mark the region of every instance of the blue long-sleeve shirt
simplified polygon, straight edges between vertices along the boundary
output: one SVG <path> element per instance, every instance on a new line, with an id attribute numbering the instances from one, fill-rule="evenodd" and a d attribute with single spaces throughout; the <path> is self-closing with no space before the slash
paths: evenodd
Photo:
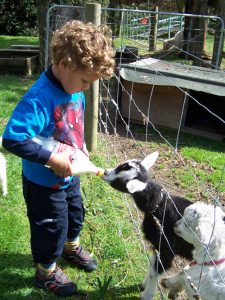
<path id="1" fill-rule="evenodd" d="M 22 163 L 23 173 L 26 178 L 33 182 L 47 187 L 62 188 L 67 186 L 71 180 L 71 177 L 65 178 L 60 177 L 54 174 L 52 170 L 44 166 L 50 157 L 51 152 L 33 141 L 32 138 L 38 135 L 47 138 L 52 138 L 75 147 L 82 149 L 84 141 L 84 111 L 85 101 L 83 93 L 68 94 L 64 91 L 62 86 L 53 75 L 51 67 L 46 71 L 40 77 L 23 97 L 14 110 L 3 135 L 3 147 L 22 158 Z"/>

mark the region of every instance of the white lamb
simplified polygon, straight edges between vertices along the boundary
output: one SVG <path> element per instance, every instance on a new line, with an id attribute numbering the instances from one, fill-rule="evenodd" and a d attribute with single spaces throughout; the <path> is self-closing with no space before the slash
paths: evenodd
<path id="1" fill-rule="evenodd" d="M 178 48 L 181 48 L 183 43 L 183 39 L 184 31 L 183 29 L 179 31 L 174 35 L 174 37 L 167 39 L 164 40 L 163 45 L 163 50 L 167 51 L 168 50 L 172 47 L 174 46 Z"/>
<path id="2" fill-rule="evenodd" d="M 184 217 L 175 224 L 174 229 L 175 233 L 194 246 L 193 256 L 194 261 L 187 266 L 179 273 L 166 279 L 162 279 L 162 285 L 169 289 L 169 299 L 176 299 L 179 291 L 185 290 L 189 300 L 199 299 L 204 300 L 225 300 L 225 214 L 221 208 L 206 204 L 201 202 L 198 202 L 187 207 L 184 212 Z"/>

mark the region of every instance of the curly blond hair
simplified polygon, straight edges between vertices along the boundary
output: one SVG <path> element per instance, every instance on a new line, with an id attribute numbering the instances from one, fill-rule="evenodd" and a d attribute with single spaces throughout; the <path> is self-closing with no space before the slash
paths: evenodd
<path id="1" fill-rule="evenodd" d="M 84 23 L 80 21 L 69 21 L 62 28 L 54 32 L 51 42 L 51 55 L 53 63 L 58 64 L 61 60 L 64 65 L 74 69 L 81 69 L 87 71 L 93 71 L 99 73 L 101 77 L 108 78 L 112 76 L 115 63 L 114 58 L 114 51 L 112 47 L 112 39 L 109 33 L 109 28 L 101 26 L 96 26 L 91 23 Z"/>

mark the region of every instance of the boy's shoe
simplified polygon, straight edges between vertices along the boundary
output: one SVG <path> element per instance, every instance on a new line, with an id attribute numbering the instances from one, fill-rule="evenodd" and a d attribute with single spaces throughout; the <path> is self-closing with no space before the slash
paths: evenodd
<path id="1" fill-rule="evenodd" d="M 63 258 L 71 262 L 75 265 L 80 269 L 82 269 L 88 272 L 90 272 L 96 269 L 97 269 L 97 263 L 96 261 L 89 252 L 83 249 L 82 246 L 78 245 L 76 247 L 70 250 L 65 248 L 64 246 L 63 255 L 62 253 Z"/>
<path id="2" fill-rule="evenodd" d="M 77 287 L 74 283 L 70 281 L 60 268 L 56 266 L 55 270 L 49 274 L 47 274 L 37 266 L 36 268 L 35 279 L 35 283 L 37 287 L 47 289 L 51 291 L 56 295 L 61 296 L 69 296 L 73 295 L 76 291 Z"/>

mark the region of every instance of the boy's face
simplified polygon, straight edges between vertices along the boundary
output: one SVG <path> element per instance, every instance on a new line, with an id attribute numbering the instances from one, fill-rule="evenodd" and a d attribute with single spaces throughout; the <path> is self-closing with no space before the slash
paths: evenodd
<path id="1" fill-rule="evenodd" d="M 64 64 L 60 62 L 58 66 L 57 65 L 58 74 L 57 78 L 61 83 L 64 89 L 64 91 L 68 93 L 68 94 L 72 94 L 76 92 L 80 92 L 89 89 L 90 84 L 95 81 L 99 79 L 100 79 L 100 77 L 99 73 L 92 72 L 88 72 L 80 69 L 74 70 L 68 67 L 63 65 Z"/>

